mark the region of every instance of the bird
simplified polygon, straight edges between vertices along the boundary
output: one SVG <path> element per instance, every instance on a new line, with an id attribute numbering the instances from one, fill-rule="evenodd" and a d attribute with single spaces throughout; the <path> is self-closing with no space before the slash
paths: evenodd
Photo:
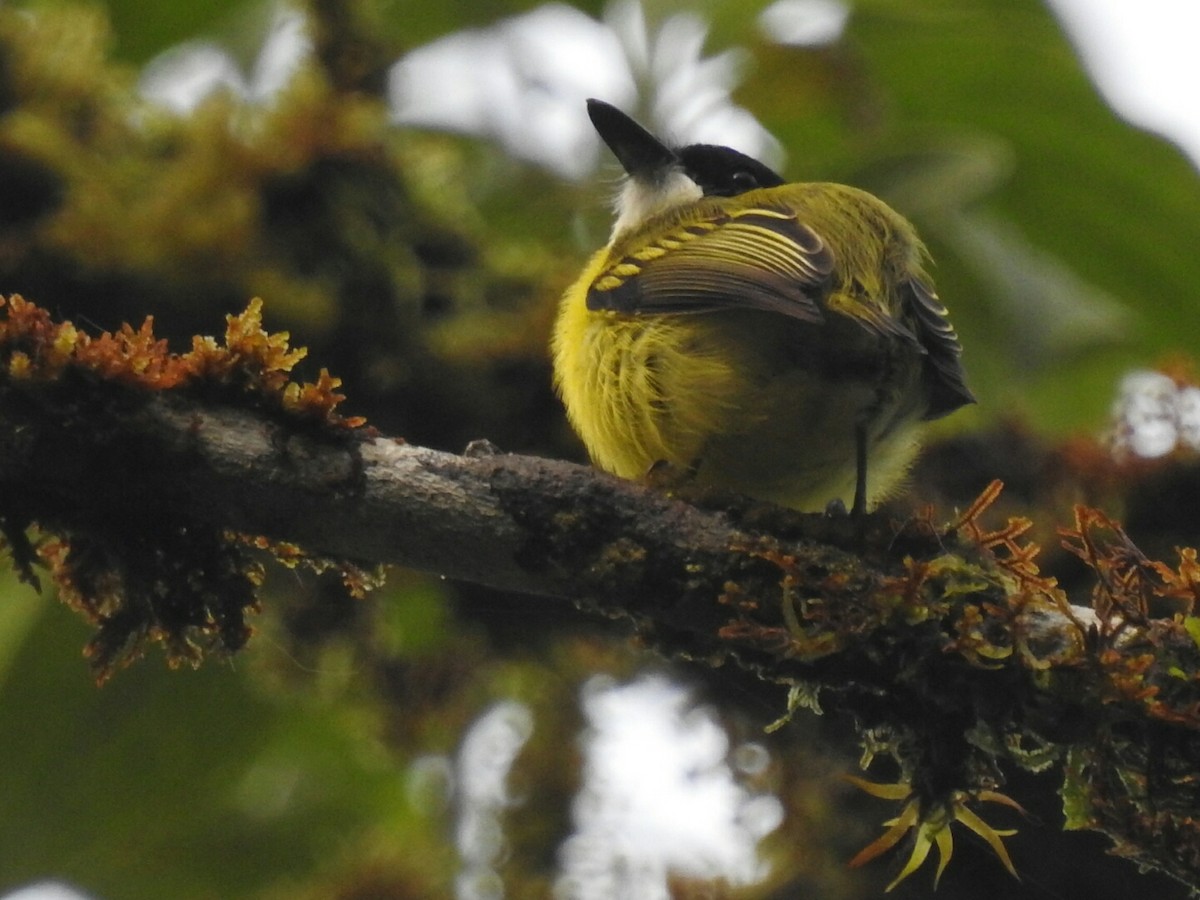
<path id="1" fill-rule="evenodd" d="M 918 449 L 921 425 L 976 401 L 966 382 L 960 340 L 926 272 L 928 253 L 910 222 L 864 189 L 833 183 L 788 183 L 767 165 L 730 147 L 707 144 L 669 146 L 611 103 L 587 100 L 589 120 L 627 173 L 616 199 L 612 234 L 561 298 L 551 342 L 555 386 L 571 423 L 598 468 L 631 480 L 666 471 L 670 481 L 693 482 L 810 512 L 845 511 L 845 498 L 853 496 L 851 513 L 864 514 L 899 491 Z"/>

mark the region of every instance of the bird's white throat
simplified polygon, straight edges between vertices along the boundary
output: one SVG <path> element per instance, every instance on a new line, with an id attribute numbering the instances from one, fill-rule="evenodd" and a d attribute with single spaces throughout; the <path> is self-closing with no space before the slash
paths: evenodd
<path id="1" fill-rule="evenodd" d="M 626 232 L 641 225 L 647 219 L 680 205 L 698 200 L 704 195 L 699 185 L 680 170 L 674 169 L 659 179 L 631 177 L 626 180 L 617 198 L 615 206 L 617 216 L 611 238 L 613 243 Z"/>

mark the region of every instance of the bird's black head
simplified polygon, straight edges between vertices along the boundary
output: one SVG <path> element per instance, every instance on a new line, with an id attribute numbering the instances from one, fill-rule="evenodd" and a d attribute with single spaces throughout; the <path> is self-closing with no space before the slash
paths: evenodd
<path id="1" fill-rule="evenodd" d="M 610 104 L 594 99 L 587 102 L 588 113 L 598 133 L 621 163 L 629 177 L 623 184 L 615 205 L 617 215 L 613 230 L 613 241 L 639 227 L 649 219 L 706 196 L 731 197 L 759 188 L 781 186 L 785 181 L 770 168 L 746 155 L 727 147 L 698 144 L 675 149 L 665 144 L 630 117 Z"/>
<path id="2" fill-rule="evenodd" d="M 588 113 L 597 131 L 618 158 L 630 176 L 652 182 L 664 180 L 672 170 L 681 172 L 693 181 L 706 196 L 734 196 L 758 188 L 784 185 L 784 179 L 764 164 L 732 148 L 717 145 L 697 144 L 676 148 L 669 147 L 627 115 L 610 104 L 595 99 L 587 101 Z"/>
<path id="3" fill-rule="evenodd" d="M 705 196 L 718 196 L 731 197 L 759 188 L 772 187 L 784 184 L 784 179 L 766 165 L 732 148 L 714 145 L 698 144 L 684 147 L 675 152 L 685 174 L 700 186 Z"/>

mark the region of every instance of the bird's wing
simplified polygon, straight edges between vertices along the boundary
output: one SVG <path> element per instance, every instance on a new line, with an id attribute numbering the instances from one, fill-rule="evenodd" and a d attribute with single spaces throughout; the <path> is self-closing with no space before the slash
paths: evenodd
<path id="1" fill-rule="evenodd" d="M 824 320 L 819 301 L 826 294 L 835 262 L 824 240 L 793 212 L 764 205 L 720 214 L 679 225 L 650 240 L 623 247 L 590 286 L 586 300 L 589 310 L 609 310 L 629 314 L 652 313 L 695 313 L 734 308 L 770 311 L 803 321 L 818 322 Z"/>
<path id="2" fill-rule="evenodd" d="M 926 377 L 931 389 L 929 408 L 924 419 L 937 419 L 963 406 L 975 402 L 975 397 L 965 383 L 965 372 L 961 363 L 962 347 L 955 330 L 949 320 L 947 310 L 930 287 L 919 279 L 911 278 L 903 282 L 900 287 L 901 304 L 910 314 L 914 332 L 925 352 Z"/>
<path id="3" fill-rule="evenodd" d="M 937 294 L 919 277 L 906 279 L 897 286 L 900 316 L 842 292 L 831 293 L 835 260 L 825 240 L 793 211 L 767 204 L 718 213 L 678 225 L 651 239 L 620 246 L 588 289 L 587 308 L 629 314 L 684 314 L 730 309 L 754 309 L 778 313 L 797 320 L 818 323 L 825 320 L 825 311 L 851 318 L 870 331 L 916 344 L 923 356 L 931 403 L 925 419 L 938 418 L 976 400 L 965 382 L 959 339 Z"/>

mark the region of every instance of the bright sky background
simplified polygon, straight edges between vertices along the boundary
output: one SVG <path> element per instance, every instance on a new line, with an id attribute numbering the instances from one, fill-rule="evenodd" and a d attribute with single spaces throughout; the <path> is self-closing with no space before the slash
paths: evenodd
<path id="1" fill-rule="evenodd" d="M 1047 0 L 1067 28 L 1092 77 L 1113 107 L 1126 119 L 1175 140 L 1200 167 L 1200 4 L 1198 0 Z"/>

